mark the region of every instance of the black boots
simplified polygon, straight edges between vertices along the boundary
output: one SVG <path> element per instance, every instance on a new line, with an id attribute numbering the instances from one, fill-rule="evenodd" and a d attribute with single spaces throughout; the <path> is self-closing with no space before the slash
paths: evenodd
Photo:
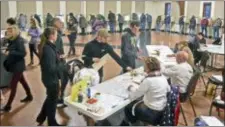
<path id="1" fill-rule="evenodd" d="M 28 96 L 21 100 L 20 102 L 23 103 L 29 102 L 33 100 L 33 96 L 32 95 L 28 95 Z"/>

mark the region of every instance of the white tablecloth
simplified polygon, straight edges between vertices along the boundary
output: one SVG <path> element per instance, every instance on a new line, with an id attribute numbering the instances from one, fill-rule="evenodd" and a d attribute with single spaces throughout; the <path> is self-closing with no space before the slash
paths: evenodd
<path id="1" fill-rule="evenodd" d="M 148 45 L 146 46 L 148 53 L 148 55 L 151 56 L 155 57 L 160 61 L 162 66 L 169 66 L 178 64 L 176 62 L 176 61 L 175 57 L 167 57 L 167 55 L 169 55 L 174 54 L 172 50 L 167 46 L 163 45 Z M 158 51 L 161 53 L 158 55 L 156 55 L 156 51 Z"/>
<path id="2" fill-rule="evenodd" d="M 204 52 L 204 51 L 208 51 L 208 52 L 213 54 L 224 55 L 224 46 L 222 45 L 216 45 L 208 44 L 205 46 L 201 45 L 199 51 Z"/>
<path id="3" fill-rule="evenodd" d="M 90 117 L 94 120 L 98 121 L 99 120 L 103 120 L 107 118 L 118 111 L 122 109 L 132 101 L 129 99 L 128 98 L 129 93 L 127 90 L 128 86 L 131 85 L 135 85 L 137 88 L 138 86 L 136 82 L 140 82 L 140 81 L 145 78 L 140 73 L 144 71 L 143 68 L 143 67 L 136 69 L 136 72 L 139 73 L 140 75 L 135 78 L 134 78 L 128 73 L 121 75 L 104 82 L 93 87 L 91 87 L 92 95 L 97 92 L 101 92 L 101 96 L 97 104 L 98 105 L 103 108 L 104 111 L 100 113 L 95 113 L 87 110 L 88 107 L 83 103 L 72 102 L 70 101 L 70 97 L 66 97 L 65 99 L 65 103 L 70 107 L 75 109 Z"/>
<path id="4" fill-rule="evenodd" d="M 132 101 L 128 98 L 129 94 L 129 91 L 127 90 L 128 86 L 132 85 L 136 86 L 137 89 L 139 86 L 138 84 L 143 80 L 145 76 L 143 74 L 144 70 L 143 66 L 139 68 L 135 70 L 137 72 L 138 76 L 134 77 L 132 77 L 130 73 L 125 73 L 127 74 L 120 75 L 102 83 L 95 86 L 91 87 L 92 95 L 96 92 L 100 92 L 101 96 L 99 101 L 97 105 L 100 105 L 104 110 L 103 112 L 99 113 L 95 113 L 87 110 L 88 107 L 83 103 L 83 104 L 75 102 L 70 102 L 70 97 L 66 97 L 65 99 L 65 103 L 71 108 L 75 109 L 97 121 L 99 120 L 103 120 L 107 118 L 112 116 L 112 114 L 116 113 L 122 109 Z M 159 46 L 149 45 L 151 46 L 147 46 L 147 48 L 151 56 L 151 51 L 156 50 L 160 50 L 160 56 L 154 56 L 156 57 L 165 65 L 172 65 L 176 64 L 176 63 L 173 58 L 170 59 L 166 57 L 166 55 L 171 54 L 173 54 L 172 50 L 167 46 Z"/>

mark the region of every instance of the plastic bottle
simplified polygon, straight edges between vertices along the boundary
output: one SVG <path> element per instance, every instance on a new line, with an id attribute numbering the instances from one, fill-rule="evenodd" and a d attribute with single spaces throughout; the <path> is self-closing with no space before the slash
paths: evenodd
<path id="1" fill-rule="evenodd" d="M 87 88 L 87 97 L 90 99 L 91 98 L 91 94 L 90 83 L 88 83 Z"/>
<path id="2" fill-rule="evenodd" d="M 82 103 L 83 102 L 83 98 L 82 89 L 80 87 L 78 97 L 78 103 Z"/>

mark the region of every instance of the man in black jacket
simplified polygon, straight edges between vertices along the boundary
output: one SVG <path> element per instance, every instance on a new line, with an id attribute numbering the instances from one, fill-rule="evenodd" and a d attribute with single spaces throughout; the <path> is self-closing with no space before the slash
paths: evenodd
<path id="1" fill-rule="evenodd" d="M 53 25 L 56 30 L 57 28 L 57 38 L 55 44 L 57 53 L 59 54 L 60 60 L 58 66 L 58 76 L 60 80 L 61 87 L 60 92 L 59 101 L 58 99 L 58 104 L 62 105 L 64 104 L 63 99 L 64 93 L 67 83 L 67 79 L 66 62 L 64 56 L 64 49 L 62 37 L 62 31 L 63 25 L 62 21 L 58 18 L 54 18 L 53 21 Z"/>
<path id="2" fill-rule="evenodd" d="M 110 29 L 111 34 L 112 33 L 114 33 L 115 25 L 116 21 L 116 17 L 115 14 L 110 11 L 109 12 L 108 17 Z"/>
<path id="3" fill-rule="evenodd" d="M 84 60 L 84 66 L 87 67 L 92 67 L 92 64 L 97 63 L 99 62 L 101 57 L 102 57 L 108 53 L 122 68 L 128 71 L 132 69 L 126 65 L 114 51 L 112 47 L 107 43 L 108 33 L 106 29 L 100 29 L 97 34 L 97 36 L 96 38 L 85 45 L 82 55 L 82 59 Z M 103 69 L 102 67 L 99 71 L 100 78 L 100 82 L 102 81 L 103 75 Z"/>
<path id="4" fill-rule="evenodd" d="M 138 59 L 136 58 L 141 59 L 141 57 L 138 57 L 138 52 L 139 50 L 137 46 L 137 39 L 139 28 L 139 23 L 137 21 L 133 21 L 132 23 L 131 21 L 130 28 L 125 29 L 125 33 L 122 37 L 121 44 L 121 51 L 122 59 L 125 63 L 125 64 L 129 66 L 133 69 L 135 68 L 135 60 Z M 123 71 L 126 72 L 126 70 Z"/>
<path id="5" fill-rule="evenodd" d="M 26 56 L 26 52 L 24 44 L 25 43 L 25 39 L 24 39 L 20 36 L 18 27 L 14 25 L 7 27 L 7 37 L 9 45 L 8 44 L 7 51 L 7 56 L 5 61 L 4 62 L 4 66 L 7 71 L 13 73 L 12 79 L 10 83 L 10 88 L 11 90 L 9 99 L 6 105 L 1 110 L 5 112 L 7 112 L 11 110 L 11 106 L 13 101 L 16 94 L 17 86 L 18 82 L 20 82 L 25 90 L 27 95 L 27 97 L 20 101 L 23 102 L 28 102 L 33 100 L 33 98 L 29 87 L 27 82 L 24 77 L 23 73 L 25 70 L 25 61 L 24 57 Z"/>

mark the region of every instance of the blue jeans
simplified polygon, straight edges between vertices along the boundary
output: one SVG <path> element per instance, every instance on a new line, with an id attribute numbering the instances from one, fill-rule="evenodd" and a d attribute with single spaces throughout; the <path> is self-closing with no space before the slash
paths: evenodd
<path id="1" fill-rule="evenodd" d="M 135 116 L 133 116 L 132 112 L 132 108 L 134 104 L 135 104 L 140 100 L 137 100 L 133 102 L 127 106 L 126 105 L 125 112 L 126 118 L 127 118 L 129 122 L 134 123 L 138 120 L 149 123 L 150 124 L 155 126 L 159 124 L 161 120 L 162 114 L 163 116 L 163 111 L 159 111 L 153 110 L 148 107 L 142 102 L 137 105 L 134 112 L 135 112 Z"/>
<path id="2" fill-rule="evenodd" d="M 219 28 L 221 27 L 215 26 L 213 28 L 213 33 L 214 39 L 218 39 L 219 37 Z"/>
<path id="3" fill-rule="evenodd" d="M 110 32 L 115 32 L 115 23 L 113 22 L 109 22 L 110 30 Z"/>
<path id="4" fill-rule="evenodd" d="M 145 22 L 141 22 L 141 30 L 145 30 L 145 27 L 146 23 Z"/>
<path id="5" fill-rule="evenodd" d="M 156 31 L 159 32 L 160 30 L 160 23 L 157 23 L 156 26 Z"/>
<path id="6" fill-rule="evenodd" d="M 202 32 L 206 38 L 207 36 L 207 26 L 203 25 L 201 26 Z"/>
<path id="7" fill-rule="evenodd" d="M 184 25 L 182 24 L 180 24 L 180 34 L 184 34 Z"/>
<path id="8" fill-rule="evenodd" d="M 189 33 L 191 35 L 195 35 L 195 28 L 190 28 Z"/>
<path id="9" fill-rule="evenodd" d="M 170 32 L 170 24 L 165 24 L 165 32 Z"/>

